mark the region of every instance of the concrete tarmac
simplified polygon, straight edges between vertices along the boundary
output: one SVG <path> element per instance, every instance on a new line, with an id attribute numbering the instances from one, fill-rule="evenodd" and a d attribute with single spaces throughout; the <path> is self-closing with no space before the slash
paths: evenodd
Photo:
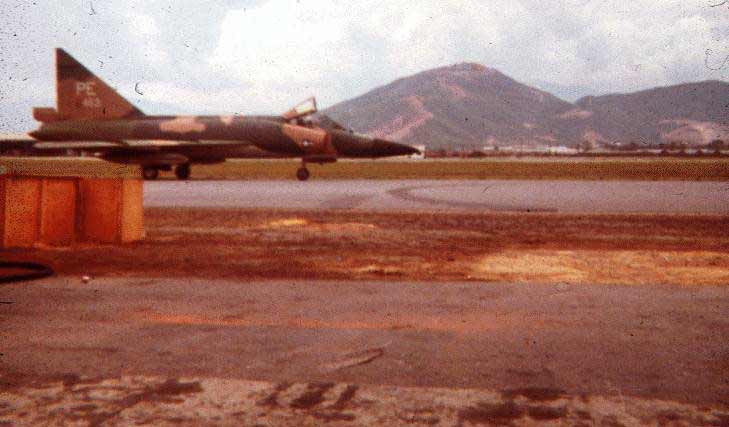
<path id="1" fill-rule="evenodd" d="M 526 387 L 561 391 L 587 399 L 593 395 L 650 398 L 729 408 L 729 295 L 722 287 L 521 285 L 472 283 L 352 282 L 326 281 L 238 281 L 187 279 L 102 278 L 85 284 L 77 277 L 61 277 L 0 287 L 2 328 L 0 366 L 0 379 L 68 375 L 97 377 L 147 375 L 174 378 L 191 376 L 279 382 L 331 381 L 363 384 L 504 390 Z"/>
<path id="2" fill-rule="evenodd" d="M 319 210 L 336 209 L 353 209 L 377 211 L 452 211 L 485 212 L 490 211 L 600 213 L 638 213 L 729 214 L 729 184 L 722 182 L 697 182 L 675 181 L 652 182 L 630 181 L 470 180 L 453 181 L 433 180 L 429 181 L 407 180 L 348 180 L 318 181 L 314 179 L 308 182 L 286 181 L 158 181 L 145 183 L 145 206 L 272 208 Z"/>

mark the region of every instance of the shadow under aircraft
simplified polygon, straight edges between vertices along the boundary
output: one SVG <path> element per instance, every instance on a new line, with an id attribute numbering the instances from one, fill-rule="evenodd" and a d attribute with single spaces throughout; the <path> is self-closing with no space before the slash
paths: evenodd
<path id="1" fill-rule="evenodd" d="M 36 130 L 28 134 L 37 141 L 33 145 L 34 150 L 73 150 L 90 153 L 107 161 L 141 165 L 144 179 L 157 179 L 160 170 L 173 170 L 180 180 L 190 177 L 191 165 L 219 163 L 229 158 L 301 158 L 302 163 L 296 174 L 299 180 L 309 179 L 308 163 L 329 163 L 341 158 L 373 158 L 408 155 L 419 153 L 413 147 L 355 133 L 323 115 L 313 117 L 317 110 L 315 98 L 311 98 L 280 116 L 147 116 L 61 48 L 57 48 L 56 55 L 57 108 L 34 108 L 33 117 L 42 124 Z"/>

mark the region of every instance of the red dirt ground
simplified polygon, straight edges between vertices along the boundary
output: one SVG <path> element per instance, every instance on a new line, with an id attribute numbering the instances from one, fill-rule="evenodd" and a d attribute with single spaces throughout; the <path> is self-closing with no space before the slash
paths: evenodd
<path id="1" fill-rule="evenodd" d="M 119 246 L 79 246 L 71 249 L 43 248 L 28 250 L 2 250 L 3 258 L 49 262 L 59 274 L 173 277 L 362 279 L 510 281 L 532 283 L 616 283 L 729 284 L 729 216 L 647 215 L 511 214 L 499 213 L 477 214 L 369 213 L 345 211 L 314 212 L 308 211 L 158 208 L 145 210 L 147 238 L 142 242 Z"/>

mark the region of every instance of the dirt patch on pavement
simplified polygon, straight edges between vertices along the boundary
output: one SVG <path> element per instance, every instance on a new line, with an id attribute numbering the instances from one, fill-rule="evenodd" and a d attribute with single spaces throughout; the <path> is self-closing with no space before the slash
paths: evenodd
<path id="1" fill-rule="evenodd" d="M 540 283 L 564 283 L 577 284 L 587 282 L 591 283 L 644 284 L 666 283 L 699 285 L 722 284 L 729 284 L 729 253 L 700 251 L 670 251 L 648 250 L 644 251 L 628 250 L 508 250 L 497 254 L 490 254 L 484 257 L 475 265 L 472 277 L 490 281 L 516 281 Z"/>
<path id="2" fill-rule="evenodd" d="M 2 250 L 3 259 L 49 262 L 59 274 L 100 276 L 104 275 L 158 277 L 263 278 L 437 280 L 467 280 L 548 283 L 604 283 L 627 284 L 657 283 L 680 284 L 729 284 L 729 216 L 655 215 L 591 215 L 544 213 L 489 213 L 485 214 L 401 213 L 171 208 L 158 208 L 145 210 L 147 238 L 139 243 L 117 246 L 80 246 L 70 249 Z"/>
<path id="3" fill-rule="evenodd" d="M 324 421 L 361 425 L 428 425 L 432 426 L 503 425 L 535 426 L 550 425 L 679 425 L 683 426 L 726 425 L 729 413 L 719 408 L 701 407 L 664 400 L 634 398 L 623 396 L 581 396 L 559 395 L 549 399 L 532 398 L 530 393 L 499 393 L 493 390 L 391 387 L 336 383 L 277 383 L 197 378 L 184 381 L 151 377 L 123 377 L 65 387 L 61 382 L 39 381 L 19 387 L 0 397 L 0 425 L 108 425 L 123 426 L 146 425 L 164 426 L 181 425 L 211 426 L 272 425 L 288 426 L 319 425 Z"/>

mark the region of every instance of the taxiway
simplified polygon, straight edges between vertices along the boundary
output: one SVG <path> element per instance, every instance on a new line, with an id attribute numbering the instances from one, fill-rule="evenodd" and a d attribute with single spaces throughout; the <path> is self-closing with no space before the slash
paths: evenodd
<path id="1" fill-rule="evenodd" d="M 729 384 L 726 380 L 729 357 L 729 296 L 722 287 L 568 285 L 534 286 L 486 283 L 358 282 L 290 280 L 273 282 L 187 279 L 102 278 L 84 284 L 78 278 L 66 277 L 6 286 L 1 291 L 3 307 L 2 371 L 17 378 L 74 375 L 85 377 L 110 377 L 144 375 L 174 378 L 189 376 L 272 381 L 323 381 L 404 386 L 491 389 L 536 388 L 560 390 L 571 396 L 612 395 L 661 399 L 729 408 Z"/>
<path id="2" fill-rule="evenodd" d="M 492 211 L 590 213 L 674 213 L 729 214 L 729 184 L 724 182 L 648 181 L 484 180 L 441 181 L 397 180 L 314 180 L 303 183 L 295 181 L 197 181 L 193 182 L 163 181 L 145 183 L 145 207 L 223 207 L 277 209 L 309 209 L 313 210 L 350 209 L 381 211 L 452 211 L 487 212 Z"/>

